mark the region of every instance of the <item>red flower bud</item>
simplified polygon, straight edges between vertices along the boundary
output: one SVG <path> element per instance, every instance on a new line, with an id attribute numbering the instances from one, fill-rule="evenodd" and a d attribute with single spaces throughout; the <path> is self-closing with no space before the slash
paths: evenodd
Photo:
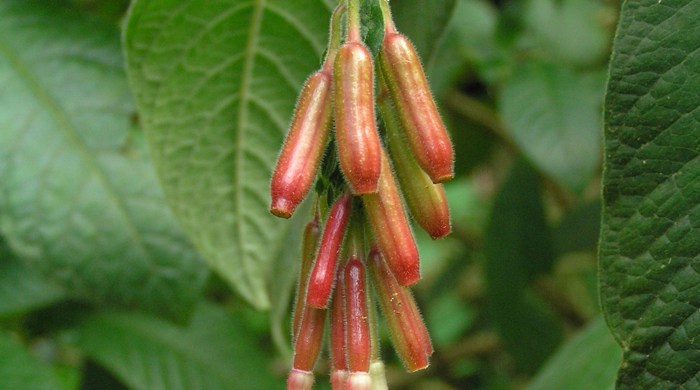
<path id="1" fill-rule="evenodd" d="M 331 122 L 331 93 L 332 77 L 328 70 L 322 69 L 310 77 L 306 82 L 298 100 L 291 126 L 280 154 L 271 181 L 271 213 L 279 217 L 286 218 L 290 217 L 299 203 L 304 199 L 315 179 L 327 141 Z"/>
<path id="2" fill-rule="evenodd" d="M 320 229 L 318 223 L 318 215 L 316 215 L 313 221 L 309 222 L 306 226 L 304 231 L 302 245 L 302 259 L 300 269 L 293 314 L 292 331 L 292 340 L 295 340 L 300 326 L 304 303 L 304 296 L 306 291 L 309 273 L 313 262 L 316 248 L 320 235 Z"/>
<path id="3" fill-rule="evenodd" d="M 337 272 L 336 279 L 336 287 L 333 293 L 333 297 L 330 312 L 330 323 L 331 367 L 332 373 L 343 371 L 347 372 L 345 333 L 346 329 L 345 322 L 345 299 L 343 291 L 343 284 L 344 276 L 343 267 Z"/>
<path id="4" fill-rule="evenodd" d="M 342 171 L 350 186 L 353 193 L 357 195 L 376 192 L 381 168 L 380 153 L 381 148 L 375 122 L 373 84 L 373 69 L 370 51 L 360 42 L 349 42 L 342 45 L 335 60 L 334 71 L 334 91 L 335 135 L 340 165 Z"/>
<path id="5" fill-rule="evenodd" d="M 309 372 L 313 371 L 314 366 L 322 345 L 325 324 L 326 310 L 312 308 L 307 305 L 303 310 L 300 328 L 295 342 L 293 368 L 297 370 Z"/>
<path id="6" fill-rule="evenodd" d="M 391 271 L 376 248 L 371 249 L 368 262 L 371 276 L 376 289 L 383 315 L 388 325 L 393 343 L 399 356 L 403 362 L 407 370 L 414 371 L 425 368 L 430 364 L 428 359 L 433 350 L 427 330 L 418 311 L 417 306 L 409 289 L 400 285 L 394 277 Z"/>
<path id="7" fill-rule="evenodd" d="M 382 153 L 382 171 L 378 193 L 363 196 L 366 214 L 372 226 L 378 246 L 385 258 L 396 278 L 403 285 L 410 285 L 420 280 L 420 268 L 418 251 L 414 237 L 403 209 L 403 204 L 394 179 L 389 161 L 385 153 Z"/>
<path id="8" fill-rule="evenodd" d="M 346 192 L 339 197 L 331 207 L 318 250 L 315 263 L 309 277 L 306 296 L 306 304 L 316 308 L 325 308 L 328 303 L 333 285 L 337 261 L 351 212 L 352 208 L 352 196 Z"/>
<path id="9" fill-rule="evenodd" d="M 399 121 L 397 113 L 388 95 L 387 87 L 382 79 L 380 97 L 378 101 L 386 131 L 389 150 L 400 185 L 409 210 L 416 221 L 433 239 L 443 237 L 451 232 L 450 214 L 445 192 L 442 184 L 434 184 L 430 178 L 422 169 L 414 157 L 411 150 L 402 135 L 403 129 Z"/>
<path id="10" fill-rule="evenodd" d="M 371 337 L 368 316 L 366 281 L 365 268 L 362 261 L 353 257 L 348 262 L 345 268 L 344 273 L 345 312 L 346 324 L 346 358 L 351 378 L 355 372 L 369 373 L 371 350 Z"/>
<path id="11" fill-rule="evenodd" d="M 381 71 L 399 111 L 400 117 L 407 134 L 407 138 L 419 164 L 435 183 L 447 181 L 453 177 L 453 167 L 454 159 L 452 143 L 442 121 L 430 91 L 420 60 L 411 42 L 404 36 L 394 31 L 386 30 L 379 58 Z"/>

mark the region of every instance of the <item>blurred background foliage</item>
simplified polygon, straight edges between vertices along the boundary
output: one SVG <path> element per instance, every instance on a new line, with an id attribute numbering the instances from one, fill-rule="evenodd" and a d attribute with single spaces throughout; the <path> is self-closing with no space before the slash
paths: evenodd
<path id="1" fill-rule="evenodd" d="M 607 63 L 619 7 L 619 1 L 573 0 L 394 0 L 392 4 L 399 29 L 413 39 L 423 59 L 435 96 L 455 142 L 457 178 L 446 185 L 453 218 L 453 235 L 435 242 L 417 229 L 424 279 L 414 288 L 436 348 L 430 369 L 407 375 L 384 337 L 383 357 L 387 363 L 390 387 L 399 389 L 611 389 L 621 353 L 602 322 L 597 294 L 596 247 L 600 222 L 600 187 L 602 152 L 602 106 Z M 11 200 L 12 190 L 7 183 L 0 194 L 0 389 L 153 389 L 282 388 L 289 364 L 288 330 L 292 281 L 288 277 L 297 252 L 282 257 L 273 269 L 274 278 L 271 311 L 255 311 L 223 281 L 184 248 L 155 255 L 188 257 L 165 264 L 183 264 L 189 271 L 164 274 L 169 287 L 188 289 L 164 309 L 166 300 L 142 301 L 138 294 L 94 296 L 88 281 L 67 282 L 59 274 L 81 264 L 63 260 L 65 253 L 47 249 L 40 259 L 20 245 L 10 216 L 23 213 Z M 129 3 L 125 0 L 65 0 L 52 2 L 26 2 L 19 11 L 12 0 L 0 17 L 0 103 L 20 96 L 5 81 L 14 76 L 18 60 L 12 52 L 15 23 L 39 18 L 46 27 L 56 18 L 87 23 L 116 41 Z M 141 145 L 138 114 L 130 103 L 120 111 L 126 117 L 124 133 Z M 23 126 L 6 105 L 0 109 L 0 141 L 10 140 L 11 128 Z M 65 76 L 59 68 L 38 80 L 59 89 Z M 11 147 L 0 148 L 0 181 L 8 173 Z M 148 288 L 148 279 L 137 279 L 129 289 Z M 134 267 L 114 256 L 110 267 Z M 64 42 L 56 50 L 79 50 L 81 46 Z M 31 34 L 24 36 L 27 51 L 36 47 Z M 100 85 L 72 85 L 89 91 L 101 89 Z M 108 273 L 95 283 L 112 284 Z M 318 388 L 325 388 L 326 377 L 318 375 Z M 101 243 L 84 243 L 88 251 Z M 288 247 L 299 245 L 290 237 Z M 106 256 L 95 247 L 95 256 Z M 157 203 L 166 204 L 157 193 Z M 143 183 L 155 183 L 150 176 Z"/>

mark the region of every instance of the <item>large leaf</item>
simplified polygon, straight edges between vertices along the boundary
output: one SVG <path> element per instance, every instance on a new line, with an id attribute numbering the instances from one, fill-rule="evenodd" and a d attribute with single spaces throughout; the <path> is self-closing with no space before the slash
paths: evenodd
<path id="1" fill-rule="evenodd" d="M 602 62 L 608 54 L 611 30 L 608 25 L 610 20 L 614 20 L 614 10 L 603 2 L 586 0 L 526 0 L 524 6 L 524 21 L 528 30 L 525 36 L 534 41 L 538 49 L 559 60 L 563 60 L 576 65 L 588 65 L 595 63 Z"/>
<path id="2" fill-rule="evenodd" d="M 614 390 L 615 376 L 620 364 L 622 356 L 621 350 L 611 335 L 602 318 L 598 318 L 568 341 L 553 355 L 527 388 L 529 390 L 548 390 L 555 389 L 578 390 Z"/>
<path id="3" fill-rule="evenodd" d="M 515 142 L 529 159 L 540 169 L 562 184 L 575 191 L 581 191 L 589 181 L 599 164 L 600 158 L 600 111 L 603 95 L 603 81 L 602 74 L 579 74 L 561 65 L 538 62 L 530 62 L 517 67 L 511 79 L 507 81 L 500 98 L 502 114 Z"/>
<path id="4" fill-rule="evenodd" d="M 125 42 L 131 81 L 147 134 L 152 156 L 170 205 L 193 241 L 212 267 L 252 304 L 262 308 L 270 306 L 266 283 L 289 223 L 273 218 L 268 211 L 270 176 L 300 87 L 307 76 L 319 66 L 319 58 L 325 47 L 329 14 L 327 5 L 317 0 L 265 0 L 250 1 L 158 0 L 134 2 L 126 25 Z"/>
<path id="5" fill-rule="evenodd" d="M 21 390 L 54 390 L 60 388 L 59 384 L 48 366 L 43 364 L 33 356 L 18 342 L 5 332 L 0 332 L 0 375 L 0 388 L 4 389 Z"/>
<path id="6" fill-rule="evenodd" d="M 697 17 L 700 13 L 700 2 L 687 0 L 660 3 L 656 0 L 627 1 L 622 10 L 620 25 L 615 42 L 605 109 L 605 140 L 604 211 L 600 245 L 601 297 L 608 323 L 624 351 L 624 361 L 618 377 L 618 388 L 700 388 L 700 185 L 700 58 L 700 25 Z"/>
<path id="7" fill-rule="evenodd" d="M 115 312 L 99 314 L 88 319 L 77 328 L 64 335 L 66 341 L 84 350 L 89 356 L 103 365 L 131 388 L 148 390 L 193 389 L 269 389 L 280 387 L 268 368 L 266 362 L 239 319 L 212 304 L 202 303 L 197 307 L 190 324 L 185 327 L 179 327 L 159 319 L 140 314 Z"/>
<path id="8" fill-rule="evenodd" d="M 182 314 L 195 301 L 207 271 L 198 260 L 165 205 L 139 133 L 130 123 L 133 110 L 122 66 L 118 30 L 83 19 L 74 12 L 50 6 L 48 2 L 16 0 L 0 2 L 0 227 L 8 243 L 19 258 L 57 283 L 73 296 L 99 302 L 144 308 L 171 315 Z"/>
<path id="9" fill-rule="evenodd" d="M 522 370 L 533 373 L 554 350 L 562 339 L 562 325 L 552 310 L 528 287 L 537 275 L 549 271 L 553 260 L 551 233 L 546 221 L 540 192 L 539 179 L 531 167 L 521 160 L 516 164 L 495 200 L 486 234 L 485 250 L 487 258 L 485 269 L 489 310 L 506 347 Z"/>
<path id="10" fill-rule="evenodd" d="M 0 317 L 21 313 L 58 301 L 66 295 L 64 290 L 49 282 L 33 269 L 15 258 L 0 238 Z"/>
<path id="11" fill-rule="evenodd" d="M 411 38 L 419 54 L 425 61 L 430 61 L 437 42 L 446 28 L 455 7 L 455 0 L 404 0 L 391 3 L 393 16 L 399 30 Z"/>

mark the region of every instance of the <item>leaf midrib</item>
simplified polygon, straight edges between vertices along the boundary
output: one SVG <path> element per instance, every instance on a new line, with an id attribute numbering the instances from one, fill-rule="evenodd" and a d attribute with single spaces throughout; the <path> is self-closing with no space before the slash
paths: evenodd
<path id="1" fill-rule="evenodd" d="M 0 34 L 0 53 L 5 57 L 20 79 L 25 82 L 29 90 L 33 93 L 40 105 L 44 106 L 53 118 L 58 127 L 63 130 L 67 140 L 75 146 L 82 160 L 86 162 L 86 166 L 92 171 L 104 188 L 108 199 L 115 206 L 117 213 L 123 218 L 128 234 L 135 245 L 145 258 L 152 261 L 140 236 L 134 222 L 128 213 L 125 205 L 108 179 L 106 173 L 98 163 L 78 134 L 78 131 L 58 102 L 42 86 L 31 70 L 13 50 Z"/>
<path id="2" fill-rule="evenodd" d="M 253 13 L 252 18 L 248 32 L 248 37 L 243 54 L 244 61 L 241 79 L 241 84 L 239 92 L 238 118 L 237 125 L 238 129 L 237 134 L 236 141 L 239 147 L 237 148 L 235 170 L 236 168 L 235 188 L 240 189 L 234 192 L 236 201 L 236 215 L 238 216 L 239 224 L 236 236 L 238 246 L 242 252 L 241 261 L 245 274 L 251 275 L 251 266 L 246 259 L 245 252 L 245 246 L 242 228 L 243 223 L 241 220 L 243 215 L 242 194 L 244 192 L 239 190 L 242 188 L 243 160 L 244 151 L 242 146 L 245 141 L 245 135 L 248 119 L 248 107 L 250 96 L 250 89 L 249 85 L 255 61 L 255 53 L 258 43 L 258 35 L 261 27 L 266 0 L 258 0 L 253 3 Z M 268 306 L 268 302 L 263 306 Z"/>

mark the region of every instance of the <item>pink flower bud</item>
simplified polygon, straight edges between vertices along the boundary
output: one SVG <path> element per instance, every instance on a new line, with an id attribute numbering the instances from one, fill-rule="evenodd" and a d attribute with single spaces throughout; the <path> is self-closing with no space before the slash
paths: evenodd
<path id="1" fill-rule="evenodd" d="M 390 99 L 386 85 L 382 79 L 381 86 L 381 91 L 378 103 L 385 127 L 387 136 L 388 146 L 398 180 L 409 210 L 417 223 L 434 239 L 445 236 L 451 232 L 450 214 L 445 192 L 442 184 L 434 184 L 429 176 L 425 173 L 416 160 L 409 146 L 403 136 L 404 132 L 395 108 Z"/>
<path id="2" fill-rule="evenodd" d="M 300 95 L 291 125 L 277 162 L 271 181 L 271 213 L 279 217 L 286 218 L 290 217 L 299 203 L 304 199 L 315 179 L 327 141 L 331 122 L 331 91 L 332 79 L 330 71 L 322 69 L 310 77 L 306 82 Z"/>
<path id="3" fill-rule="evenodd" d="M 384 151 L 382 157 L 382 172 L 377 193 L 362 196 L 366 213 L 373 229 L 377 244 L 398 281 L 403 285 L 412 285 L 420 279 L 420 272 L 419 255 L 415 240 L 404 211 L 402 201 L 392 174 L 390 163 Z"/>
<path id="4" fill-rule="evenodd" d="M 336 277 L 336 287 L 333 293 L 333 297 L 330 312 L 330 323 L 331 331 L 330 335 L 331 355 L 331 366 L 332 372 L 339 371 L 343 371 L 347 370 L 346 353 L 346 345 L 345 334 L 346 330 L 345 305 L 346 304 L 343 290 L 344 270 L 342 266 L 338 271 Z"/>
<path id="5" fill-rule="evenodd" d="M 315 263 L 309 277 L 306 296 L 306 304 L 316 308 L 325 308 L 328 303 L 333 285 L 338 257 L 352 209 L 352 196 L 346 192 L 339 197 L 331 207 L 318 250 Z"/>
<path id="6" fill-rule="evenodd" d="M 417 306 L 409 289 L 400 285 L 376 248 L 371 249 L 368 262 L 372 279 L 376 289 L 382 312 L 389 328 L 392 341 L 398 354 L 408 371 L 414 371 L 426 368 L 429 364 L 429 358 L 433 350 L 427 330 L 418 311 Z"/>
<path id="7" fill-rule="evenodd" d="M 403 35 L 394 31 L 389 28 L 385 34 L 379 58 L 381 70 L 397 107 L 411 147 L 420 165 L 435 183 L 447 181 L 453 177 L 454 154 L 452 144 L 438 111 L 432 96 L 419 58 L 411 42 Z"/>
<path id="8" fill-rule="evenodd" d="M 335 136 L 339 160 L 341 169 L 353 193 L 357 195 L 376 192 L 381 168 L 380 153 L 381 148 L 375 121 L 373 83 L 373 69 L 371 55 L 368 49 L 360 42 L 347 42 L 340 48 L 334 64 L 334 92 Z"/>
<path id="9" fill-rule="evenodd" d="M 347 364 L 351 378 L 355 372 L 369 373 L 371 350 L 371 336 L 368 318 L 366 278 L 364 265 L 362 261 L 353 257 L 348 262 L 345 268 L 344 275 L 345 310 L 346 326 L 346 354 Z"/>
<path id="10" fill-rule="evenodd" d="M 322 344 L 325 325 L 326 310 L 312 308 L 307 305 L 303 310 L 301 322 L 294 347 L 294 352 L 293 369 L 309 372 L 313 371 L 314 366 L 319 354 Z"/>

